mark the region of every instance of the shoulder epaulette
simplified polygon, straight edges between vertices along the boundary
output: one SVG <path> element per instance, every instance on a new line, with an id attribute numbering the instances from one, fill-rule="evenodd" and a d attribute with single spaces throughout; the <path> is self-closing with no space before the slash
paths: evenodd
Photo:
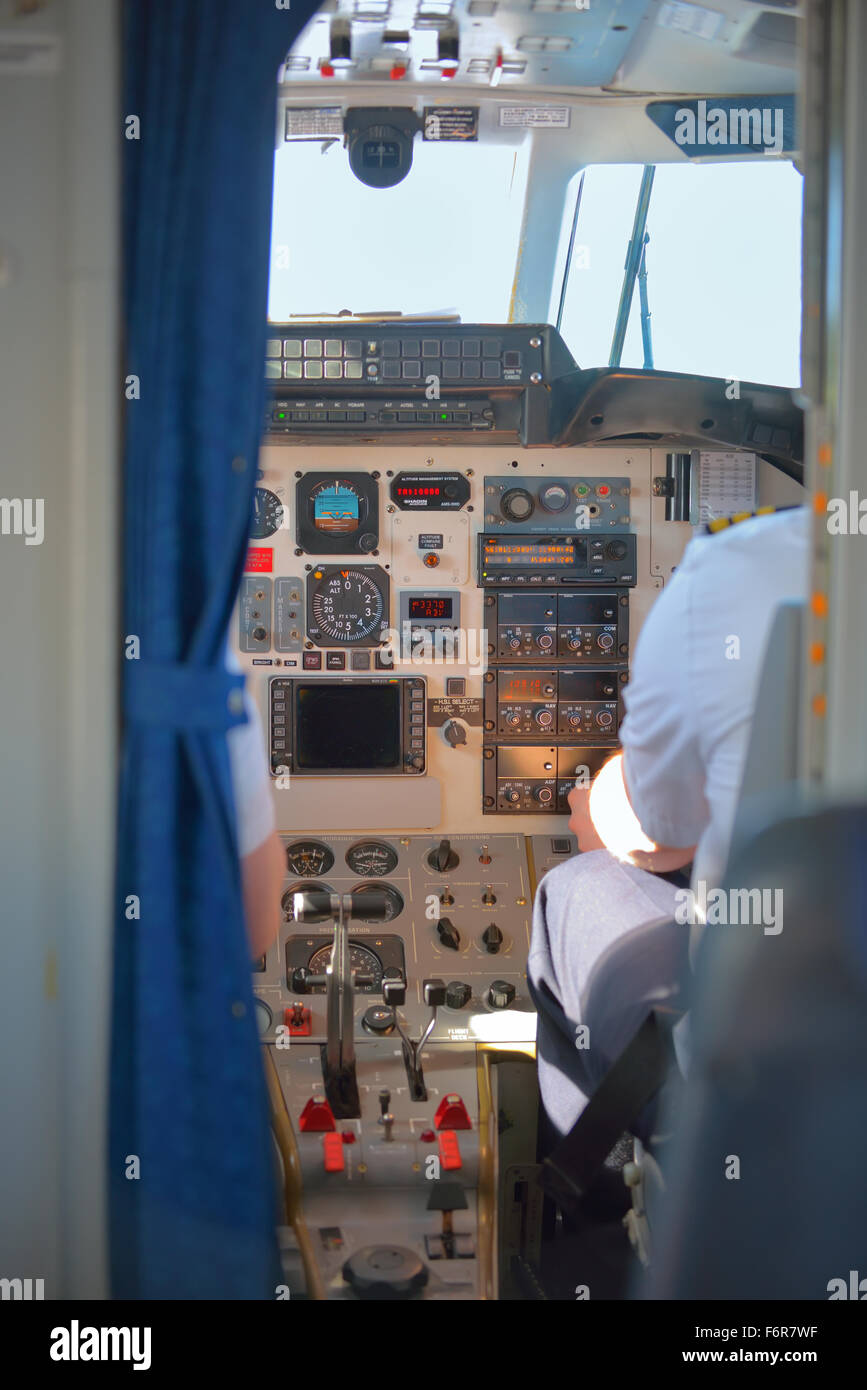
<path id="1" fill-rule="evenodd" d="M 714 519 L 707 523 L 704 530 L 704 534 L 712 535 L 729 528 L 746 520 L 789 510 L 797 509 L 797 504 L 777 507 L 772 505 L 763 506 L 755 510 L 736 513 L 729 517 Z"/>

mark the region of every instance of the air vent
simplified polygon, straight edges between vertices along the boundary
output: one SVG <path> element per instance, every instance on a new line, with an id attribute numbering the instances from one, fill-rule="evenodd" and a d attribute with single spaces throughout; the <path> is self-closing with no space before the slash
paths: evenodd
<path id="1" fill-rule="evenodd" d="M 486 75 L 490 73 L 492 66 L 492 60 L 479 58 L 475 58 L 470 60 L 467 66 L 467 73 L 470 75 Z"/>
<path id="2" fill-rule="evenodd" d="M 525 60 L 508 59 L 504 59 L 501 66 L 501 70 L 504 75 L 511 75 L 518 76 L 523 74 L 526 70 L 527 65 Z"/>

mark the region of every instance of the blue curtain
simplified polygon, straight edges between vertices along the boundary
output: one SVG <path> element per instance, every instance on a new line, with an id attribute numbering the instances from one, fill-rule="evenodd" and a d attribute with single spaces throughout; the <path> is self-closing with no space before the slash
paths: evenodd
<path id="1" fill-rule="evenodd" d="M 276 1193 L 244 926 L 226 731 L 244 719 L 239 676 L 224 671 L 222 650 L 244 558 L 262 414 L 277 68 L 316 5 L 304 0 L 279 10 L 273 0 L 134 0 L 126 6 L 124 45 L 124 289 L 127 395 L 125 442 L 123 731 L 118 842 L 110 1129 L 110 1228 L 113 1297 L 140 1299 L 272 1299 L 279 1274 L 274 1236 Z"/>

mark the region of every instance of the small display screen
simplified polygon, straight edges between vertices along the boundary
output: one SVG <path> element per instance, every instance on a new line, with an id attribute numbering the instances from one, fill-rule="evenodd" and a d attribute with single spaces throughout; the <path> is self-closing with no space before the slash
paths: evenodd
<path id="1" fill-rule="evenodd" d="M 519 568 L 573 566 L 577 563 L 579 557 L 578 546 L 584 543 L 567 540 L 554 542 L 511 541 L 510 540 L 488 540 L 484 544 L 484 562 L 495 567 L 514 566 Z"/>
<path id="2" fill-rule="evenodd" d="M 411 620 L 436 619 L 451 619 L 453 612 L 453 601 L 451 597 L 409 597 L 408 615 Z"/>
<path id="3" fill-rule="evenodd" d="M 313 514 L 314 524 L 318 530 L 334 533 L 348 533 L 357 529 L 359 522 L 359 496 L 352 488 L 338 483 L 321 487 L 313 494 Z"/>
<path id="4" fill-rule="evenodd" d="M 296 766 L 310 771 L 399 768 L 401 764 L 401 700 L 399 682 L 380 683 L 318 682 L 314 684 L 298 684 L 296 691 Z"/>
<path id="5" fill-rule="evenodd" d="M 424 497 L 439 498 L 443 492 L 439 485 L 413 486 L 398 484 L 394 488 L 394 496 L 397 498 L 420 498 Z"/>
<path id="6" fill-rule="evenodd" d="M 514 700 L 537 700 L 543 698 L 542 678 L 533 676 L 501 677 L 500 690 L 500 696 Z"/>

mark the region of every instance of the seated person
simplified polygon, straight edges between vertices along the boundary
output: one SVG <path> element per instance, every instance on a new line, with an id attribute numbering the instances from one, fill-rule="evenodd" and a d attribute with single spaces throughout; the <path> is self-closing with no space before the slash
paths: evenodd
<path id="1" fill-rule="evenodd" d="M 592 969 L 608 946 L 635 927 L 674 918 L 677 890 L 687 882 L 681 871 L 692 863 L 692 885 L 718 886 L 724 873 L 764 653 L 775 609 L 785 600 L 806 597 L 810 514 L 802 507 L 750 519 L 713 534 L 695 537 L 687 547 L 682 563 L 651 609 L 636 646 L 621 733 L 622 752 L 605 764 L 591 786 L 570 792 L 571 824 L 580 853 L 544 876 L 535 899 L 528 972 L 531 993 L 539 1013 L 537 1054 L 540 1089 L 545 1110 L 558 1132 L 568 1134 L 613 1059 L 599 1040 L 580 1038 L 582 996 Z M 669 978 L 671 962 L 686 971 L 689 928 L 672 924 L 669 962 L 659 961 L 661 979 Z M 643 997 L 648 981 L 624 981 L 625 1000 Z"/>

